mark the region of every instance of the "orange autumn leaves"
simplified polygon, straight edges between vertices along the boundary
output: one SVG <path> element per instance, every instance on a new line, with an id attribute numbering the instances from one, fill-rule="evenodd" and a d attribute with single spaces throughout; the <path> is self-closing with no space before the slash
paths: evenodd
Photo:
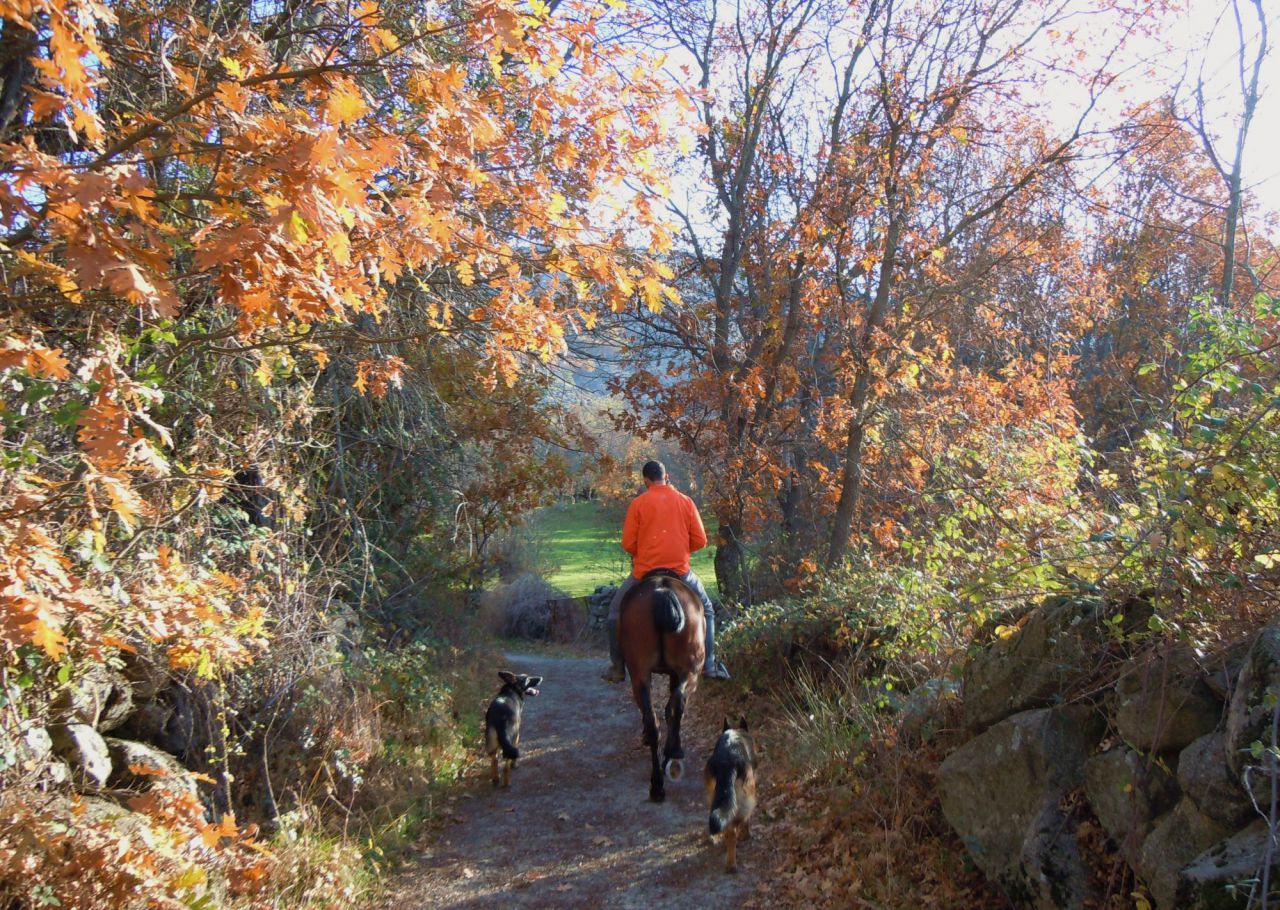
<path id="1" fill-rule="evenodd" d="M 316 341 L 320 325 L 357 325 L 362 343 L 373 344 L 396 307 L 407 307 L 439 337 L 464 336 L 485 367 L 480 382 L 513 383 L 527 358 L 559 353 L 570 321 L 587 322 L 599 306 L 619 308 L 640 292 L 651 305 L 674 296 L 669 269 L 657 262 L 671 240 L 646 200 L 602 230 L 596 213 L 619 193 L 658 193 L 665 179 L 653 163 L 671 93 L 659 86 L 646 63 L 603 43 L 596 30 L 608 4 L 424 3 L 410 7 L 366 1 L 353 5 L 316 5 L 300 38 L 283 38 L 297 23 L 250 18 L 202 21 L 180 3 L 7 2 L 0 6 L 8 27 L 28 31 L 33 76 L 24 86 L 20 109 L 0 131 L 0 258 L 14 306 L 5 319 L 0 371 L 23 378 L 28 393 L 66 402 L 65 449 L 30 442 L 31 462 L 11 465 L 0 500 L 5 649 L 31 644 L 57 660 L 75 635 L 91 648 L 113 640 L 120 620 L 171 646 L 171 659 L 191 666 L 244 659 L 262 624 L 255 593 L 173 552 L 163 558 L 144 530 L 165 525 L 178 509 L 218 498 L 227 463 L 190 461 L 191 444 L 171 439 L 176 403 L 162 373 L 137 374 L 137 337 L 164 337 L 173 348 L 211 343 L 265 352 L 258 382 L 272 382 L 271 349 L 307 350 L 320 370 L 345 348 Z M 381 396 L 404 381 L 405 362 L 372 349 L 352 358 L 350 380 L 359 392 Z M 146 568 L 113 580 L 113 560 L 123 551 Z M 156 77 L 135 79 L 133 66 Z"/>

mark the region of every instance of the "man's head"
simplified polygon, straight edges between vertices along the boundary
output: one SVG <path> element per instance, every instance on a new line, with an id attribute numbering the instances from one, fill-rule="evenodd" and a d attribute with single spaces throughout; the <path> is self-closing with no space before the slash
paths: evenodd
<path id="1" fill-rule="evenodd" d="M 650 460 L 643 465 L 642 470 L 642 474 L 646 482 L 646 486 L 665 483 L 667 478 L 667 473 L 665 467 L 661 462 L 654 460 Z"/>

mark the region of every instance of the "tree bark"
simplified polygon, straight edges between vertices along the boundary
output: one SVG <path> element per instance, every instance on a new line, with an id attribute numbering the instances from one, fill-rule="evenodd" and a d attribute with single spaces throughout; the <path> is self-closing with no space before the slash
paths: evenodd
<path id="1" fill-rule="evenodd" d="M 718 540 L 714 563 L 717 586 L 721 599 L 736 603 L 749 603 L 749 593 L 745 581 L 744 562 L 745 556 L 741 543 L 742 527 L 732 519 L 722 519 L 719 524 Z"/>

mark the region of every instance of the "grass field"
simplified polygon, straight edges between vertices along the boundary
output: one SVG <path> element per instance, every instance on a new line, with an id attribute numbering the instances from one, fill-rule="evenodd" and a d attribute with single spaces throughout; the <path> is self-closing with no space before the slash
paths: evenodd
<path id="1" fill-rule="evenodd" d="M 591 594 L 599 584 L 618 584 L 630 569 L 630 559 L 620 546 L 621 518 L 612 516 L 596 502 L 577 502 L 543 509 L 531 520 L 530 529 L 542 562 L 552 567 L 546 580 L 572 597 Z M 714 545 L 693 555 L 691 565 L 713 597 L 717 594 L 713 564 Z M 707 527 L 708 537 L 714 540 L 715 522 Z"/>

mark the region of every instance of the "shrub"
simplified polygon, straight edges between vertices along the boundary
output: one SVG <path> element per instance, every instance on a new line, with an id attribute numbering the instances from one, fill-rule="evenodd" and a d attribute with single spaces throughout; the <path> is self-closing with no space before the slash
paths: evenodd
<path id="1" fill-rule="evenodd" d="M 505 637 L 532 639 L 545 638 L 549 631 L 551 614 L 550 601 L 566 597 L 566 593 L 554 587 L 538 575 L 526 572 L 509 583 L 500 583 L 481 597 L 482 608 L 489 617 L 496 632 Z"/>

